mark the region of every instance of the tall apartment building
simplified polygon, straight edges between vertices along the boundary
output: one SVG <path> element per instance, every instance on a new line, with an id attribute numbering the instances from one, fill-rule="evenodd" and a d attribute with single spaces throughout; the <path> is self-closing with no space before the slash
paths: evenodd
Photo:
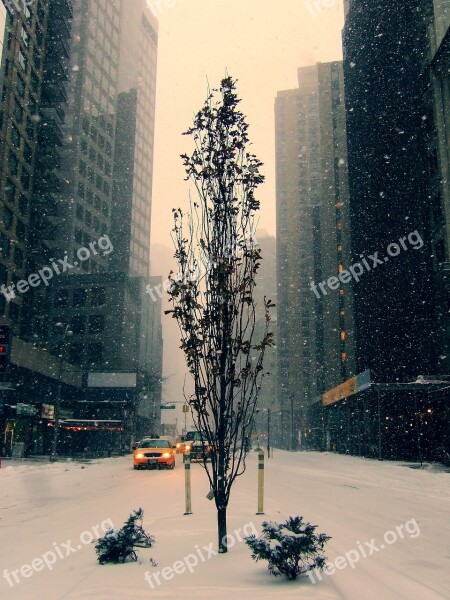
<path id="1" fill-rule="evenodd" d="M 8 303 L 2 294 L 5 321 L 12 324 L 23 339 L 13 346 L 13 360 L 26 359 L 26 340 L 35 340 L 35 356 L 42 353 L 39 346 L 47 346 L 48 366 L 46 376 L 69 384 L 62 386 L 62 404 L 77 418 L 115 419 L 133 425 L 135 433 L 159 430 L 160 416 L 162 340 L 160 319 L 161 307 L 148 296 L 151 199 L 157 43 L 157 22 L 144 0 L 137 0 L 130 4 L 121 0 L 55 0 L 50 3 L 39 0 L 8 18 L 0 133 L 0 178 L 2 222 L 0 226 L 0 282 L 9 285 L 39 270 L 65 260 L 66 266 L 55 272 L 49 285 L 40 285 L 16 295 Z M 125 384 L 113 386 L 105 374 L 122 373 Z M 55 390 L 29 393 L 29 402 L 45 395 L 50 403 Z M 73 334 L 61 343 L 61 325 Z M 62 357 L 64 375 L 53 358 L 52 353 Z M 102 389 L 93 386 L 94 377 L 103 382 Z M 71 388 L 69 372 L 76 381 Z"/>
<path id="2" fill-rule="evenodd" d="M 33 192 L 38 113 L 41 98 L 47 35 L 48 3 L 37 2 L 18 11 L 8 2 L 2 68 L 2 92 L 0 112 L 0 176 L 1 204 L 0 245 L 1 249 L 0 264 L 0 283 L 9 286 L 25 276 L 29 259 L 28 248 Z M 3 293 L 0 297 L 0 312 L 6 321 L 11 323 L 16 332 L 19 328 L 23 301 L 20 294 L 12 295 L 7 299 Z"/>
<path id="3" fill-rule="evenodd" d="M 344 65 L 347 120 L 350 205 L 353 261 L 378 251 L 384 263 L 365 273 L 354 289 L 356 345 L 358 373 L 371 368 L 375 382 L 403 381 L 414 379 L 420 374 L 436 374 L 439 370 L 439 326 L 436 316 L 436 300 L 431 245 L 432 235 L 429 212 L 433 191 L 430 184 L 436 173 L 436 162 L 432 147 L 428 143 L 433 121 L 432 106 L 428 89 L 428 54 L 427 26 L 430 18 L 430 2 L 424 0 L 396 3 L 385 0 L 351 0 L 344 31 Z M 423 247 L 414 249 L 411 243 L 395 257 L 388 257 L 388 246 L 394 243 L 398 244 L 416 231 L 423 241 Z"/>
<path id="4" fill-rule="evenodd" d="M 337 385 L 354 373 L 352 302 L 351 286 L 340 284 L 324 294 L 314 286 L 339 274 L 349 264 L 350 248 L 348 210 L 347 169 L 342 67 L 339 63 L 329 63 L 298 69 L 299 89 L 278 93 L 276 101 L 277 233 L 278 312 L 277 320 L 278 386 L 285 435 L 289 435 L 291 448 L 308 446 L 310 439 L 316 436 L 308 421 L 309 411 L 324 391 Z"/>
<path id="5" fill-rule="evenodd" d="M 433 150 L 433 158 L 435 162 L 436 174 L 431 187 L 431 211 L 433 260 L 437 278 L 437 283 L 439 294 L 439 313 L 442 336 L 441 340 L 442 350 L 440 357 L 440 371 L 444 373 L 450 372 L 450 315 L 449 311 L 450 291 L 450 74 L 450 0 L 434 0 L 432 20 L 429 29 L 430 51 L 430 67 L 431 89 L 434 107 L 434 117 L 435 129 L 429 143 Z"/>
<path id="6" fill-rule="evenodd" d="M 49 333 L 57 322 L 67 323 L 74 333 L 67 350 L 71 361 L 85 372 L 89 383 L 89 372 L 132 372 L 137 374 L 135 390 L 108 390 L 108 398 L 132 404 L 149 401 L 149 394 L 140 393 L 151 377 L 160 393 L 161 368 L 150 359 L 151 351 L 149 344 L 159 326 L 148 310 L 149 296 L 144 292 L 150 276 L 150 231 L 157 46 L 157 22 L 144 0 L 135 1 L 130 5 L 120 0 L 78 0 L 74 5 L 74 27 L 71 56 L 72 68 L 67 105 L 63 162 L 60 170 L 63 187 L 60 195 L 62 211 L 59 218 L 58 253 L 67 255 L 73 267 L 69 275 L 60 277 L 48 292 L 48 300 L 43 316 L 46 329 Z M 144 412 L 155 415 L 155 422 L 146 426 L 156 432 L 159 426 L 159 400 L 156 411 L 147 407 Z M 92 410 L 99 414 L 99 408 L 93 408 L 99 391 L 86 389 L 86 399 L 93 401 Z M 103 238 L 107 251 L 88 251 Z M 87 248 L 90 259 L 80 261 Z"/>
<path id="7" fill-rule="evenodd" d="M 306 421 L 306 411 L 309 404 L 316 398 L 317 392 L 315 351 L 316 350 L 315 297 L 308 288 L 309 281 L 314 278 L 315 252 L 314 229 L 319 212 L 320 200 L 319 106 L 317 67 L 299 68 L 299 89 L 278 92 L 275 105 L 276 152 L 277 210 L 277 268 L 278 290 L 278 330 L 277 334 L 279 398 L 283 419 L 283 427 L 290 439 L 288 445 L 294 449 L 298 446 L 300 432 Z"/>
<path id="8" fill-rule="evenodd" d="M 320 239 L 320 278 L 327 281 L 330 277 L 336 277 L 351 265 L 350 202 L 348 187 L 347 149 L 346 132 L 346 116 L 344 90 L 343 63 L 339 62 L 318 64 L 319 82 L 319 106 L 321 173 L 321 198 L 320 227 L 317 233 Z M 319 392 L 330 390 L 355 375 L 354 353 L 355 349 L 353 314 L 353 284 L 339 282 L 339 286 L 334 290 L 328 290 L 327 294 L 320 293 L 317 299 L 316 314 L 321 316 L 322 328 L 321 347 L 317 358 L 322 372 Z"/>

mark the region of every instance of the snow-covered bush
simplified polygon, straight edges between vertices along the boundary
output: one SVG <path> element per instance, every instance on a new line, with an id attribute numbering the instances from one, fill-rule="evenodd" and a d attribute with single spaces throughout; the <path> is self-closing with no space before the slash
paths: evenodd
<path id="1" fill-rule="evenodd" d="M 154 542 L 154 538 L 145 532 L 142 525 L 143 515 L 143 511 L 141 508 L 132 513 L 120 530 L 110 529 L 106 531 L 104 536 L 96 541 L 95 549 L 97 554 L 97 558 L 100 564 L 124 562 L 129 558 L 134 561 L 138 560 L 135 548 L 139 547 L 146 548 L 150 548 Z"/>
<path id="2" fill-rule="evenodd" d="M 288 518 L 285 523 L 267 522 L 262 522 L 263 530 L 259 537 L 252 535 L 245 538 L 246 544 L 252 549 L 252 557 L 255 561 L 268 560 L 268 571 L 276 576 L 283 574 L 290 580 L 294 580 L 299 575 L 313 569 L 323 570 L 326 558 L 323 554 L 324 545 L 331 538 L 324 534 L 314 534 L 317 526 L 309 523 L 304 524 L 302 516 Z"/>

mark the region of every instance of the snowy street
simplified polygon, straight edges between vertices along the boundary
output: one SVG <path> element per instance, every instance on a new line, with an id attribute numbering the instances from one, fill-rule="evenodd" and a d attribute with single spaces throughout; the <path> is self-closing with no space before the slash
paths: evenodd
<path id="1" fill-rule="evenodd" d="M 168 598 L 175 600 L 206 598 L 221 600 L 231 597 L 252 600 L 278 597 L 287 598 L 366 600 L 435 600 L 447 598 L 450 587 L 450 475 L 445 473 L 412 469 L 400 463 L 390 463 L 321 453 L 291 453 L 275 450 L 275 458 L 266 461 L 265 516 L 256 516 L 257 456 L 251 453 L 246 474 L 238 480 L 232 496 L 228 520 L 228 530 L 235 542 L 228 555 L 207 557 L 217 548 L 214 504 L 205 497 L 209 489 L 206 476 L 199 464 L 192 467 L 192 515 L 184 516 L 184 469 L 179 455 L 175 471 L 133 471 L 131 457 L 104 459 L 87 464 L 67 463 L 10 466 L 4 462 L 0 471 L 0 553 L 1 559 L 0 598 L 4 600 L 102 600 L 152 598 Z M 249 549 L 235 532 L 251 533 L 264 520 L 282 521 L 290 515 L 301 515 L 333 538 L 326 547 L 326 556 L 336 567 L 314 584 L 307 576 L 292 583 L 268 574 L 265 563 L 252 562 Z M 144 508 L 144 528 L 157 539 L 153 549 L 140 550 L 138 563 L 99 566 L 90 539 L 105 521 L 119 529 L 133 509 Z M 170 578 L 159 577 L 160 586 L 147 573 L 154 574 L 189 556 L 193 567 L 180 574 L 172 571 Z M 352 551 L 353 569 L 343 556 Z M 150 556 L 158 563 L 155 568 L 149 563 Z"/>

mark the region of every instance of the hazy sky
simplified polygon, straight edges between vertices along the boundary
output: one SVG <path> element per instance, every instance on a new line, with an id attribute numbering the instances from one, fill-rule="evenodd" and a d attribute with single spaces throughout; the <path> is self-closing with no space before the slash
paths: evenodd
<path id="1" fill-rule="evenodd" d="M 186 205 L 189 189 L 179 155 L 192 150 L 191 139 L 180 134 L 192 123 L 193 115 L 202 105 L 207 93 L 207 79 L 215 88 L 227 70 L 238 82 L 238 92 L 242 100 L 241 108 L 248 118 L 253 150 L 264 163 L 265 184 L 260 187 L 258 196 L 262 204 L 259 226 L 275 235 L 274 117 L 274 102 L 277 91 L 297 87 L 297 67 L 341 59 L 341 31 L 343 23 L 343 0 L 311 0 L 312 14 L 308 9 L 307 0 L 170 0 L 174 7 L 165 7 L 164 1 L 152 0 L 151 4 L 159 22 L 159 36 L 152 232 L 152 244 L 162 244 L 171 249 L 172 208 Z M 164 401 L 180 401 L 186 368 L 183 354 L 179 348 L 179 336 L 174 321 L 163 314 L 164 356 Z M 167 277 L 171 253 L 160 246 L 152 248 L 152 272 Z M 165 422 L 182 422 L 181 404 L 176 411 L 163 411 Z"/>
<path id="2" fill-rule="evenodd" d="M 206 96 L 207 79 L 214 88 L 227 71 L 238 80 L 238 92 L 243 101 L 241 106 L 250 124 L 250 138 L 254 145 L 253 150 L 265 164 L 266 181 L 258 195 L 262 203 L 260 225 L 275 235 L 274 119 L 274 101 L 277 91 L 297 87 L 297 67 L 341 58 L 341 31 L 343 23 L 343 0 L 311 0 L 309 10 L 307 0 L 148 0 L 159 21 L 159 35 L 152 233 L 152 243 L 170 244 L 169 232 L 172 224 L 171 207 L 182 206 L 188 197 L 189 185 L 184 179 L 184 172 L 178 155 L 191 150 L 191 139 L 180 134 L 191 124 L 193 115 L 201 106 Z"/>

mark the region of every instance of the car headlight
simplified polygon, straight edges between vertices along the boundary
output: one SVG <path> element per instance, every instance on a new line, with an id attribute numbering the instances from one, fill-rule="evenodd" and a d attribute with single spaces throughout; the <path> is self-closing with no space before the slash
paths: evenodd
<path id="1" fill-rule="evenodd" d="M 139 453 L 135 455 L 135 458 L 141 459 L 139 458 L 144 458 L 144 454 L 140 453 Z"/>
<path id="2" fill-rule="evenodd" d="M 190 445 L 186 445 L 185 448 L 186 450 L 190 450 L 191 448 L 191 446 Z"/>
<path id="3" fill-rule="evenodd" d="M 179 448 L 180 447 L 180 443 L 177 443 L 176 446 L 176 448 Z"/>
<path id="4" fill-rule="evenodd" d="M 163 457 L 165 458 L 169 458 L 171 455 L 172 454 L 168 452 L 164 452 L 166 453 L 163 453 Z"/>

